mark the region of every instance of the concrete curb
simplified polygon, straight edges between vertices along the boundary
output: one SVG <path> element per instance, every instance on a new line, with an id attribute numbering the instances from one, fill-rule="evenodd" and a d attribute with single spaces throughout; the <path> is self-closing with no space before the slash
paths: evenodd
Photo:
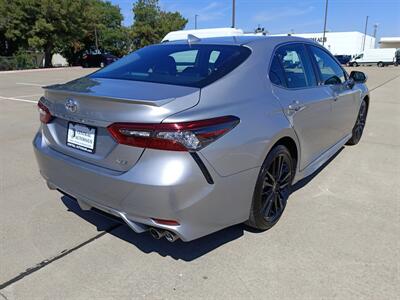
<path id="1" fill-rule="evenodd" d="M 75 69 L 80 69 L 83 67 L 78 66 L 74 67 L 67 67 L 49 68 L 32 69 L 20 70 L 2 71 L 0 71 L 0 74 L 9 74 L 18 73 L 35 72 L 53 71 L 54 71 L 70 69 L 74 70 Z"/>

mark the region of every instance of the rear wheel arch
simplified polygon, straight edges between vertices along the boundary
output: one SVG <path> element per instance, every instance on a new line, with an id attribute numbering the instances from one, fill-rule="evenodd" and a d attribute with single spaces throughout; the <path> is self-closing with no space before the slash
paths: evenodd
<path id="1" fill-rule="evenodd" d="M 362 99 L 365 100 L 367 107 L 367 111 L 368 113 L 370 99 L 368 95 L 367 95 Z"/>
<path id="2" fill-rule="evenodd" d="M 300 150 L 298 144 L 295 139 L 296 138 L 289 135 L 285 135 L 278 138 L 271 143 L 272 146 L 270 147 L 264 157 L 264 160 L 271 151 L 275 147 L 279 145 L 285 146 L 288 150 L 293 160 L 294 164 L 294 168 L 295 172 L 297 172 L 299 163 L 300 155 Z"/>
<path id="3" fill-rule="evenodd" d="M 286 147 L 289 151 L 294 161 L 297 163 L 298 159 L 298 151 L 296 142 L 290 137 L 284 137 L 280 139 L 273 145 L 273 147 L 272 148 L 278 145 L 282 145 Z"/>

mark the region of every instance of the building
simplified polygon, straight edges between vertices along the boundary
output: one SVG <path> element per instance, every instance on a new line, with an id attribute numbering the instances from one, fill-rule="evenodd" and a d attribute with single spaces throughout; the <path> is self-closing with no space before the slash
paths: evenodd
<path id="1" fill-rule="evenodd" d="M 380 48 L 400 48 L 400 37 L 382 37 L 379 42 Z"/>
<path id="2" fill-rule="evenodd" d="M 337 55 L 356 55 L 360 53 L 365 49 L 375 48 L 375 38 L 369 35 L 365 35 L 360 32 L 355 31 L 353 32 L 325 32 L 325 41 L 324 45 L 332 54 Z M 293 33 L 292 36 L 296 36 L 310 39 L 316 41 L 322 45 L 323 37 L 323 33 Z M 365 38 L 365 47 L 364 44 L 364 36 Z M 286 34 L 278 34 L 281 35 L 288 35 Z"/>
<path id="3" fill-rule="evenodd" d="M 350 55 L 354 56 L 360 54 L 365 49 L 375 48 L 375 38 L 369 35 L 365 35 L 360 32 L 355 31 L 353 32 L 325 32 L 325 41 L 324 45 L 333 55 Z M 210 28 L 208 29 L 186 30 L 174 31 L 167 34 L 162 41 L 170 41 L 182 39 L 187 39 L 189 34 L 196 36 L 198 38 L 229 36 L 252 35 L 270 35 L 265 32 L 248 33 L 244 33 L 243 30 L 235 28 Z M 322 45 L 323 37 L 323 33 L 292 33 L 291 35 L 310 39 L 318 42 Z M 273 34 L 276 36 L 283 36 L 288 34 Z M 365 38 L 365 46 L 364 43 L 364 36 Z"/>

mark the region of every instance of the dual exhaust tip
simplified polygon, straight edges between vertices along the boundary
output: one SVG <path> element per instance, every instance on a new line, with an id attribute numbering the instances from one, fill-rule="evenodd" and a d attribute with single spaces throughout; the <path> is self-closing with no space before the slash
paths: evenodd
<path id="1" fill-rule="evenodd" d="M 167 241 L 171 242 L 175 242 L 179 237 L 175 233 L 165 230 L 163 230 L 151 227 L 149 230 L 151 236 L 156 239 L 160 239 L 163 237 L 165 237 Z"/>

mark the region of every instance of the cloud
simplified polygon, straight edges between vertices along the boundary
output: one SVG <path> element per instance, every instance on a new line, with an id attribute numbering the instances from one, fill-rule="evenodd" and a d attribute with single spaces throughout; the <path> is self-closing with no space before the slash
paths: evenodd
<path id="1" fill-rule="evenodd" d="M 311 13 L 314 9 L 313 5 L 305 8 L 283 8 L 278 11 L 274 10 L 275 11 L 262 11 L 256 14 L 253 18 L 254 21 L 259 23 L 268 22 L 280 19 L 295 17 L 305 15 Z"/>
<path id="2" fill-rule="evenodd" d="M 219 19 L 225 16 L 227 11 L 230 9 L 227 5 L 215 1 L 210 3 L 205 7 L 203 8 L 198 11 L 198 17 L 199 21 L 201 21 L 205 22 Z"/>

